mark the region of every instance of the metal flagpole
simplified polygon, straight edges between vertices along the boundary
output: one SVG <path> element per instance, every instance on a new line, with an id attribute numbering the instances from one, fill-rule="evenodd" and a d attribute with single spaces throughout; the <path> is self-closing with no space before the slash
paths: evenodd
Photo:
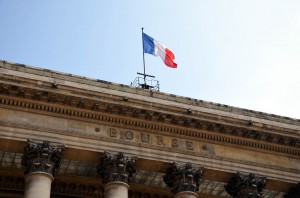
<path id="1" fill-rule="evenodd" d="M 144 28 L 142 26 L 141 30 L 142 28 L 142 36 L 143 50 L 143 59 L 144 73 L 144 83 L 146 86 L 146 79 L 145 66 L 145 61 L 144 48 L 144 44 L 143 31 Z"/>
<path id="2" fill-rule="evenodd" d="M 144 29 L 142 26 L 141 30 L 142 28 L 142 40 L 143 44 L 142 42 L 143 46 L 142 44 L 143 48 L 143 59 L 144 73 L 141 73 L 137 72 L 138 75 L 142 75 L 144 78 L 144 84 L 140 84 L 142 88 L 147 89 L 151 89 L 153 88 L 152 83 L 152 79 L 151 81 L 151 85 L 147 85 L 146 82 L 146 77 L 156 78 L 154 77 L 156 76 L 148 75 L 146 74 L 145 61 L 145 56 L 144 43 L 144 39 L 143 34 L 144 36 L 143 29 Z M 159 88 L 158 89 L 159 91 Z"/>

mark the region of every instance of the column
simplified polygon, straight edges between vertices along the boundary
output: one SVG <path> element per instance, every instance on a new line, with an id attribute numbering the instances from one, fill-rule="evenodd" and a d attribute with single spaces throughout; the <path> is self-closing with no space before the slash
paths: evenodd
<path id="1" fill-rule="evenodd" d="M 266 178 L 262 176 L 258 176 L 252 173 L 248 174 L 244 174 L 239 172 L 237 172 L 230 180 L 226 186 L 225 184 L 225 189 L 229 195 L 230 195 L 234 198 L 258 198 L 262 197 L 262 191 L 266 184 Z"/>
<path id="2" fill-rule="evenodd" d="M 293 187 L 290 188 L 288 192 L 288 193 L 283 196 L 285 198 L 299 198 L 300 196 L 300 181 L 298 184 Z"/>
<path id="3" fill-rule="evenodd" d="M 128 193 L 129 187 L 128 183 L 133 174 L 136 172 L 136 158 L 134 157 L 125 157 L 123 153 L 119 152 L 120 153 L 113 154 L 105 151 L 104 156 L 101 160 L 100 164 L 98 167 L 97 173 L 100 175 L 103 181 L 106 185 L 105 186 L 105 198 L 128 198 Z"/>
<path id="4" fill-rule="evenodd" d="M 175 198 L 198 198 L 198 194 L 196 193 L 199 189 L 200 180 L 202 176 L 204 171 L 204 167 L 202 166 L 193 167 L 191 163 L 187 163 L 182 165 L 181 166 L 174 162 L 168 169 L 166 174 L 163 178 L 164 182 L 168 185 L 174 195 Z"/>
<path id="5" fill-rule="evenodd" d="M 27 140 L 27 145 L 24 149 L 24 154 L 22 157 L 22 165 L 24 169 L 25 177 L 25 187 L 24 198 L 50 198 L 51 188 L 51 184 L 54 179 L 54 175 L 58 170 L 61 159 L 64 149 L 64 145 L 55 143 L 51 143 L 47 141 L 33 141 L 35 140 Z"/>

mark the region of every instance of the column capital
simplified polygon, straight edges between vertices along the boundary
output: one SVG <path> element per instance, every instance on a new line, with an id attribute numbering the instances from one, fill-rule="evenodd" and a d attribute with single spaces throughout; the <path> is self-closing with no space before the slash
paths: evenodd
<path id="1" fill-rule="evenodd" d="M 131 157 L 127 156 L 127 158 L 122 152 L 116 153 L 104 152 L 104 155 L 98 167 L 97 172 L 101 177 L 103 179 L 103 183 L 117 182 L 121 182 L 128 183 L 133 175 L 136 171 L 136 162 L 137 158 L 135 157 Z"/>
<path id="2" fill-rule="evenodd" d="M 199 183 L 204 171 L 204 167 L 202 166 L 193 167 L 191 163 L 187 163 L 181 166 L 174 162 L 173 162 L 167 170 L 166 174 L 163 178 L 164 182 L 170 187 L 175 196 L 176 194 L 184 191 L 197 192 L 199 188 Z"/>
<path id="3" fill-rule="evenodd" d="M 43 172 L 51 175 L 52 177 L 58 170 L 59 166 L 64 150 L 64 145 L 62 144 L 45 141 L 41 141 L 28 139 L 26 147 L 24 149 L 24 153 L 22 157 L 22 165 L 24 168 L 24 172 L 26 175 L 31 173 L 38 172 Z"/>
<path id="4" fill-rule="evenodd" d="M 300 181 L 296 186 L 289 189 L 288 193 L 283 196 L 285 198 L 299 198 L 300 196 Z"/>
<path id="5" fill-rule="evenodd" d="M 231 177 L 229 182 L 225 186 L 225 190 L 226 190 L 228 194 L 235 198 L 260 198 L 262 195 L 263 188 L 265 187 L 266 183 L 266 177 L 262 176 L 258 176 L 252 173 L 247 174 L 245 173 L 238 172 L 232 177 Z"/>

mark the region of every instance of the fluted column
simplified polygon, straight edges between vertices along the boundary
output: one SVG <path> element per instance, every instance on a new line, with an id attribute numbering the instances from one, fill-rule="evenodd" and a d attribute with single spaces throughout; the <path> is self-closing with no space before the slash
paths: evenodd
<path id="1" fill-rule="evenodd" d="M 25 177 L 25 187 L 24 198 L 50 198 L 51 188 L 51 184 L 54 178 L 54 173 L 58 171 L 59 166 L 64 149 L 64 145 L 55 143 L 51 143 L 47 141 L 39 141 L 27 140 L 27 145 L 24 149 L 24 154 L 22 157 L 22 164 L 24 169 Z"/>
<path id="2" fill-rule="evenodd" d="M 288 193 L 283 196 L 285 198 L 299 198 L 300 196 L 300 181 L 297 185 L 289 189 Z"/>
<path id="3" fill-rule="evenodd" d="M 106 152 L 105 151 L 104 156 L 101 160 L 100 164 L 97 171 L 100 176 L 105 184 L 105 198 L 128 198 L 128 193 L 129 187 L 128 183 L 133 174 L 136 172 L 136 158 L 134 157 L 125 157 L 123 153 L 120 152 L 116 154 L 108 153 L 110 152 Z"/>
<path id="4" fill-rule="evenodd" d="M 262 191 L 266 184 L 266 178 L 262 176 L 258 176 L 252 173 L 248 174 L 244 174 L 239 172 L 237 172 L 230 180 L 226 186 L 225 184 L 225 189 L 229 195 L 230 195 L 234 198 L 258 198 L 262 197 Z"/>
<path id="5" fill-rule="evenodd" d="M 175 198 L 198 198 L 198 194 L 196 193 L 199 189 L 200 180 L 202 176 L 204 169 L 205 168 L 201 166 L 193 167 L 191 163 L 187 163 L 181 166 L 174 162 L 168 169 L 166 174 L 163 178 L 164 182 L 171 188 L 172 193 L 173 193 Z"/>

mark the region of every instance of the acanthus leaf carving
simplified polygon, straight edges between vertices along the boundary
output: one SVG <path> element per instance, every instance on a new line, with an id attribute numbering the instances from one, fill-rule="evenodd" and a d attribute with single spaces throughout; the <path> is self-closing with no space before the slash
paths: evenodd
<path id="1" fill-rule="evenodd" d="M 248 174 L 244 174 L 240 172 L 238 172 L 232 177 L 231 177 L 229 182 L 225 185 L 225 189 L 229 195 L 230 195 L 234 198 L 258 198 L 262 197 L 262 191 L 266 184 L 266 178 L 262 176 L 258 176 L 252 173 Z"/>
<path id="2" fill-rule="evenodd" d="M 136 157 L 127 157 L 121 152 L 115 154 L 107 152 L 105 152 L 103 157 L 98 167 L 97 172 L 101 177 L 104 183 L 114 182 L 117 181 L 121 182 L 128 183 L 133 175 L 136 171 Z"/>
<path id="3" fill-rule="evenodd" d="M 200 180 L 202 176 L 204 171 L 204 167 L 201 166 L 197 167 L 193 167 L 191 163 L 187 163 L 181 166 L 177 163 L 173 162 L 167 170 L 166 174 L 163 178 L 164 181 L 175 195 L 176 194 L 183 191 L 189 191 L 194 192 L 198 191 L 200 183 Z"/>
<path id="4" fill-rule="evenodd" d="M 24 173 L 27 174 L 34 172 L 44 172 L 49 174 L 53 176 L 58 170 L 59 168 L 60 163 L 64 150 L 64 145 L 60 144 L 52 146 L 50 142 L 46 141 L 38 142 L 40 141 L 34 141 L 28 138 L 26 147 L 24 149 L 24 154 L 22 157 L 22 165 L 24 168 Z"/>

